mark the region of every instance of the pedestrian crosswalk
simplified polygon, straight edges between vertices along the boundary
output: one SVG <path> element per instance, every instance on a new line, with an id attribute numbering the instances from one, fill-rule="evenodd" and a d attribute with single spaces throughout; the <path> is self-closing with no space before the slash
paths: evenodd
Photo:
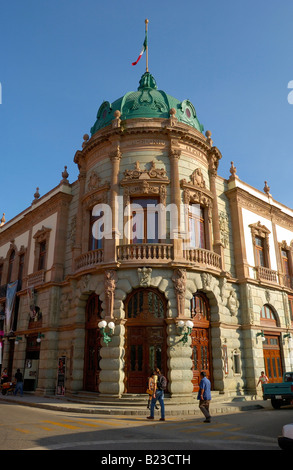
<path id="1" fill-rule="evenodd" d="M 228 423 L 217 423 L 203 424 L 202 421 L 188 420 L 179 421 L 170 419 L 162 423 L 158 421 L 147 421 L 145 417 L 125 418 L 111 418 L 107 419 L 98 417 L 92 418 L 64 418 L 57 419 L 44 419 L 37 422 L 29 423 L 17 423 L 17 426 L 7 425 L 12 430 L 24 434 L 37 434 L 41 433 L 57 435 L 60 432 L 68 431 L 89 432 L 89 430 L 108 430 L 115 429 L 128 430 L 147 426 L 155 430 L 163 430 L 173 433 L 185 435 L 197 433 L 207 437 L 218 436 L 228 432 L 229 433 L 240 432 L 242 428 L 233 426 Z"/>
<path id="2" fill-rule="evenodd" d="M 207 445 L 211 448 L 232 448 L 244 446 L 254 449 L 257 445 L 263 448 L 273 448 L 277 447 L 275 439 L 263 436 L 252 435 L 250 427 L 246 425 L 241 426 L 235 425 L 235 421 L 227 422 L 224 416 L 220 419 L 216 419 L 211 423 L 204 424 L 202 419 L 178 419 L 170 417 L 164 423 L 158 420 L 150 421 L 143 417 L 136 416 L 132 417 L 120 416 L 121 417 L 91 415 L 76 416 L 57 414 L 49 414 L 45 416 L 35 416 L 26 421 L 18 420 L 6 426 L 5 437 L 6 441 L 0 444 L 0 449 L 7 449 L 11 441 L 12 445 L 19 434 L 20 448 L 32 449 L 53 449 L 82 447 L 84 446 L 106 450 L 108 445 L 120 448 L 126 445 L 134 449 L 145 448 L 146 443 L 157 445 L 177 445 L 182 446 L 186 444 L 190 447 L 200 448 Z"/>

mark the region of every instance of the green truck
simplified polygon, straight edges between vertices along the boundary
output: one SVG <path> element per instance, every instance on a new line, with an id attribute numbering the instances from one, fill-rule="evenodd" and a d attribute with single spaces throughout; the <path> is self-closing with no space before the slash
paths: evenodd
<path id="1" fill-rule="evenodd" d="M 286 372 L 283 377 L 283 382 L 279 383 L 268 383 L 263 385 L 263 399 L 265 400 L 270 399 L 272 404 L 273 408 L 278 409 L 282 406 L 293 404 L 293 372 Z"/>

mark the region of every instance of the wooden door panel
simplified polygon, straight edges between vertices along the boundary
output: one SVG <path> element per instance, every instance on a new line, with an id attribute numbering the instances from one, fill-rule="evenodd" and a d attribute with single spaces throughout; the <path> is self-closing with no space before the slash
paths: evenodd
<path id="1" fill-rule="evenodd" d="M 84 389 L 88 391 L 98 392 L 99 390 L 100 361 L 100 354 L 101 342 L 100 333 L 99 329 L 88 329 L 86 332 L 86 345 L 85 356 L 84 385 Z"/>
<path id="2" fill-rule="evenodd" d="M 128 393 L 145 393 L 147 385 L 148 378 L 155 367 L 165 370 L 166 362 L 166 353 L 164 327 L 162 326 L 143 326 L 139 327 L 135 326 L 129 326 L 127 330 L 127 356 L 126 360 L 127 390 Z"/>
<path id="3" fill-rule="evenodd" d="M 126 336 L 125 349 L 126 353 L 125 362 L 125 384 L 127 393 L 145 393 L 147 386 L 148 378 L 155 367 L 159 367 L 166 376 L 167 374 L 167 366 L 166 329 L 165 321 L 166 311 L 166 300 L 161 293 L 152 288 L 145 288 L 135 290 L 129 295 L 125 302 L 125 306 L 127 322 L 126 327 Z"/>
<path id="4" fill-rule="evenodd" d="M 85 326 L 85 343 L 84 376 L 84 389 L 88 391 L 98 392 L 99 390 L 100 365 L 101 355 L 100 357 L 101 341 L 100 329 L 98 327 L 98 323 L 101 318 L 101 302 L 99 298 L 96 294 L 92 294 L 89 298 L 87 304 L 85 314 L 86 325 Z"/>
<path id="5" fill-rule="evenodd" d="M 127 342 L 127 359 L 128 381 L 128 391 L 132 393 L 142 393 L 139 391 L 143 388 L 146 389 L 145 373 L 144 369 L 145 365 L 145 356 L 144 333 L 144 327 L 132 327 L 128 329 Z"/>
<path id="6" fill-rule="evenodd" d="M 279 349 L 264 349 L 264 354 L 265 370 L 266 374 L 269 379 L 270 383 L 278 383 L 282 382 L 283 378 L 283 374 L 281 357 Z"/>
<path id="7" fill-rule="evenodd" d="M 209 340 L 209 329 L 193 328 L 191 335 L 192 361 L 192 369 L 193 375 L 192 380 L 193 388 L 193 392 L 197 392 L 199 389 L 199 384 L 201 379 L 200 375 L 201 371 L 206 372 L 206 376 L 210 379 L 210 363 Z"/>

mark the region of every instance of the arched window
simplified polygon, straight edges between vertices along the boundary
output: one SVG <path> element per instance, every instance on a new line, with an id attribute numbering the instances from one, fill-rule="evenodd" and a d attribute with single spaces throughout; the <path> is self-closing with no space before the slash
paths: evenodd
<path id="1" fill-rule="evenodd" d="M 165 314 L 165 306 L 163 301 L 160 295 L 152 290 L 144 288 L 136 291 L 131 295 L 126 303 L 126 310 L 127 318 L 131 318 L 134 319 L 141 315 L 160 319 L 164 318 Z"/>
<path id="2" fill-rule="evenodd" d="M 190 305 L 191 317 L 196 319 L 197 320 L 204 320 L 208 321 L 209 319 L 209 315 L 208 302 L 204 294 L 199 293 L 195 293 L 192 298 L 190 302 Z"/>
<path id="3" fill-rule="evenodd" d="M 267 304 L 266 304 L 261 308 L 260 317 L 260 323 L 266 325 L 277 326 L 277 322 L 276 317 L 274 313 L 272 308 Z"/>

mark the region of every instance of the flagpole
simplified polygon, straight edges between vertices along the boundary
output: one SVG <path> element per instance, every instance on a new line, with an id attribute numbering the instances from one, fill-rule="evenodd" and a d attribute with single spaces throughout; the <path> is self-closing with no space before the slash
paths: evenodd
<path id="1" fill-rule="evenodd" d="M 145 30 L 146 46 L 146 72 L 150 71 L 148 69 L 148 42 L 147 38 L 148 22 L 149 22 L 147 18 L 145 21 Z"/>

